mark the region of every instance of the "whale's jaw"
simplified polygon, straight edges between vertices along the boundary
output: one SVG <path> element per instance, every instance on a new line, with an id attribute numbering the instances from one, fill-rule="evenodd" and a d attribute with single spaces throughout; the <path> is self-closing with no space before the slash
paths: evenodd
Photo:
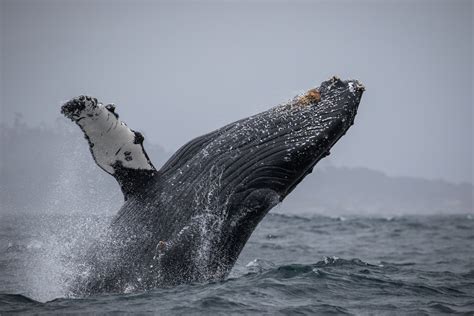
<path id="1" fill-rule="evenodd" d="M 318 161 L 328 155 L 331 148 L 346 132 L 353 123 L 364 88 L 359 82 L 333 78 L 317 88 L 287 103 L 251 117 L 228 125 L 199 139 L 193 150 L 184 148 L 182 153 L 178 152 L 162 170 L 163 178 L 174 188 L 173 192 L 182 192 L 174 202 L 181 210 L 195 209 L 184 214 L 180 212 L 170 215 L 175 221 L 186 222 L 185 229 L 169 234 L 179 236 L 179 242 L 173 242 L 168 253 L 163 252 L 163 267 L 169 267 L 161 280 L 166 284 L 178 284 L 184 282 L 175 276 L 188 270 L 185 280 L 199 281 L 222 278 L 227 275 L 254 229 L 271 208 L 283 200 L 312 169 Z M 183 244 L 195 249 L 200 254 L 183 261 Z M 201 236 L 195 246 L 191 236 Z M 170 216 L 162 213 L 162 218 Z"/>
<path id="2" fill-rule="evenodd" d="M 136 188 L 125 203 L 113 222 L 107 236 L 93 247 L 87 260 L 92 274 L 85 280 L 77 280 L 75 293 L 117 292 L 131 286 L 136 289 L 146 289 L 159 286 L 221 279 L 227 275 L 254 229 L 271 208 L 285 198 L 306 175 L 310 173 L 317 162 L 329 154 L 329 150 L 346 132 L 353 123 L 364 88 L 358 81 L 343 81 L 334 77 L 295 99 L 254 116 L 235 122 L 193 140 L 178 150 L 158 172 L 152 168 L 143 149 L 144 165 L 154 172 L 149 178 L 139 177 L 141 169 L 128 168 L 127 179 L 117 178 L 117 173 L 111 173 L 120 181 L 126 181 L 129 187 Z M 67 110 L 80 116 L 73 106 Z"/>

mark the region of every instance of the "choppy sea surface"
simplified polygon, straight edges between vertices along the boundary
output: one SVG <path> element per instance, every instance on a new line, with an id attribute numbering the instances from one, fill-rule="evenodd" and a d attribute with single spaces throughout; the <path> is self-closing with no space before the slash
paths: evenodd
<path id="1" fill-rule="evenodd" d="M 150 292 L 92 296 L 85 298 L 68 298 L 67 286 L 74 270 L 74 256 L 90 242 L 107 224 L 108 218 L 80 215 L 1 215 L 0 228 L 0 314 L 15 312 L 41 314 L 62 313 L 108 313 L 203 314 L 354 314 L 358 315 L 373 314 L 458 314 L 474 315 L 474 215 L 437 216 L 361 217 L 298 216 L 270 213 L 258 227 L 247 244 L 229 277 L 225 281 L 202 284 L 195 284 L 156 289 Z"/>

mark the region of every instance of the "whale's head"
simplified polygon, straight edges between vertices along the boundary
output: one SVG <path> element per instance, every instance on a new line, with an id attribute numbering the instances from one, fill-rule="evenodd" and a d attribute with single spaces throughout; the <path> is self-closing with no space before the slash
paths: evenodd
<path id="1" fill-rule="evenodd" d="M 177 152 L 162 169 L 162 174 L 169 177 L 167 181 L 181 188 L 183 182 L 195 187 L 209 187 L 205 183 L 219 182 L 219 188 L 214 189 L 220 197 L 236 196 L 238 200 L 245 200 L 248 195 L 255 196 L 256 191 L 273 192 L 279 202 L 285 198 L 292 190 L 312 169 L 319 160 L 328 155 L 331 148 L 346 132 L 353 123 L 365 87 L 357 80 L 344 80 L 334 77 L 316 87 L 284 104 L 275 107 L 269 110 L 230 124 L 220 129 L 191 141 Z"/>
<path id="2" fill-rule="evenodd" d="M 233 128 L 220 137 L 232 144 L 228 139 L 236 139 L 228 154 L 229 158 L 226 162 L 226 179 L 238 190 L 249 193 L 261 189 L 274 191 L 280 200 L 284 199 L 292 190 L 312 169 L 319 160 L 328 155 L 331 148 L 347 131 L 354 121 L 363 92 L 365 88 L 358 80 L 344 80 L 334 77 L 315 88 L 310 90 L 287 103 L 235 124 Z"/>
<path id="3" fill-rule="evenodd" d="M 202 219 L 220 219 L 219 234 L 223 239 L 218 238 L 220 252 L 230 267 L 257 224 L 273 206 L 284 199 L 306 175 L 308 175 L 319 160 L 328 155 L 331 148 L 346 132 L 353 123 L 364 88 L 357 80 L 344 81 L 335 77 L 286 103 L 250 117 L 230 124 L 220 129 L 196 139 L 182 147 L 159 172 L 169 192 L 163 196 L 171 197 L 175 208 L 189 210 L 183 218 L 180 212 L 165 212 L 161 218 L 172 218 L 173 222 L 189 223 L 191 218 L 196 218 L 195 230 L 189 229 L 190 225 L 185 225 L 190 237 L 199 235 L 202 230 L 206 231 L 205 236 L 215 236 L 208 231 L 213 227 L 207 227 Z M 163 231 L 169 228 L 163 226 Z"/>
<path id="4" fill-rule="evenodd" d="M 286 129 L 279 135 L 277 147 L 281 150 L 275 157 L 265 158 L 263 164 L 276 163 L 286 171 L 284 178 L 285 185 L 277 186 L 281 199 L 287 196 L 291 191 L 307 174 L 311 172 L 315 164 L 321 159 L 329 155 L 331 148 L 347 131 L 353 125 L 360 101 L 365 88 L 358 80 L 344 80 L 334 77 L 321 84 L 318 88 L 312 89 L 303 95 L 296 98 L 286 105 L 287 110 L 281 117 L 282 122 Z M 278 163 L 276 157 L 284 158 Z"/>
<path id="5" fill-rule="evenodd" d="M 315 88 L 285 104 L 284 104 L 245 120 L 236 123 L 216 140 L 222 139 L 231 144 L 231 148 L 227 147 L 221 152 L 209 150 L 215 153 L 214 160 L 224 164 L 221 182 L 225 183 L 224 189 L 231 191 L 230 213 L 234 216 L 235 226 L 243 228 L 236 233 L 245 242 L 253 228 L 274 205 L 281 201 L 310 173 L 317 162 L 328 155 L 332 147 L 348 130 L 354 121 L 362 95 L 365 89 L 363 85 L 356 80 L 344 81 L 334 77 Z"/>

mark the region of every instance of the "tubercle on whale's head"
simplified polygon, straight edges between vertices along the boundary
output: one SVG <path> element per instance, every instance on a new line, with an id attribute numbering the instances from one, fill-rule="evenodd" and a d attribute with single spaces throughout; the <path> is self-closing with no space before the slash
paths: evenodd
<path id="1" fill-rule="evenodd" d="M 324 108 L 331 112 L 337 108 L 341 109 L 345 108 L 347 109 L 352 106 L 352 108 L 357 107 L 360 101 L 362 94 L 365 90 L 365 87 L 357 80 L 341 80 L 338 76 L 334 76 L 326 81 L 322 82 L 320 86 L 309 90 L 303 94 L 296 97 L 286 105 L 293 109 L 306 109 L 310 108 L 318 112 L 318 114 L 324 113 Z M 332 104 L 334 106 L 327 106 Z"/>
<path id="2" fill-rule="evenodd" d="M 340 98 L 348 98 L 352 101 L 360 102 L 360 99 L 365 89 L 364 85 L 357 80 L 341 80 L 338 76 L 334 76 L 328 80 L 321 83 L 319 90 L 321 94 L 321 98 L 323 99 L 332 95 L 336 95 Z M 339 99 L 339 104 L 342 101 L 348 101 Z"/>
<path id="3" fill-rule="evenodd" d="M 366 88 L 357 80 L 346 80 L 344 81 L 335 76 L 330 79 L 321 83 L 319 90 L 321 97 L 321 101 L 315 109 L 319 116 L 323 119 L 339 120 L 343 122 L 343 126 L 346 130 L 351 125 L 352 125 L 360 103 L 362 95 Z"/>
<path id="4" fill-rule="evenodd" d="M 313 105 L 317 104 L 321 99 L 321 95 L 318 88 L 314 88 L 309 90 L 308 90 L 304 95 L 297 97 L 293 106 L 302 107 Z"/>

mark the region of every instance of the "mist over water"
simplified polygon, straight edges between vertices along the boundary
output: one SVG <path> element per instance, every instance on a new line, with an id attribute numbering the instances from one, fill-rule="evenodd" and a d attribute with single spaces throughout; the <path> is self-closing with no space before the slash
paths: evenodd
<path id="1" fill-rule="evenodd" d="M 11 293 L 23 293 L 28 296 L 41 301 L 51 300 L 55 298 L 69 296 L 69 289 L 70 283 L 80 271 L 80 257 L 107 226 L 110 218 L 91 215 L 85 216 L 78 213 L 74 215 L 46 214 L 30 216 L 26 218 L 24 216 L 11 214 L 2 217 L 2 236 L 1 240 L 3 276 L 2 292 Z"/>
<path id="2" fill-rule="evenodd" d="M 106 226 L 103 218 L 80 215 L 68 217 L 58 215 L 32 216 L 26 219 L 14 214 L 4 217 L 0 228 L 2 233 L 0 243 L 2 273 L 1 277 L 0 311 L 59 312 L 150 311 L 168 313 L 250 312 L 261 313 L 283 312 L 294 313 L 299 311 L 304 313 L 327 312 L 350 313 L 393 312 L 404 313 L 467 312 L 474 310 L 474 272 L 471 267 L 474 257 L 474 220 L 471 215 L 447 216 L 360 217 L 291 216 L 271 212 L 255 231 L 227 280 L 208 284 L 198 284 L 158 289 L 144 293 L 103 295 L 86 298 L 66 299 L 68 282 L 76 269 L 75 256 Z M 44 302 L 55 299 L 45 304 L 39 303 L 25 297 Z"/>
<path id="3" fill-rule="evenodd" d="M 319 314 L 403 314 L 474 313 L 474 228 L 472 148 L 473 144 L 472 57 L 473 1 L 287 2 L 183 2 L 115 1 L 60 1 L 0 0 L 0 107 L 0 312 L 59 313 L 71 312 L 92 313 L 107 312 L 181 314 Z M 106 102 L 117 102 L 117 112 L 130 127 L 145 133 L 145 147 L 154 165 L 159 168 L 181 144 L 192 138 L 285 101 L 335 74 L 361 80 L 367 87 L 353 128 L 285 201 L 273 209 L 255 230 L 226 281 L 158 288 L 144 293 L 129 287 L 123 293 L 74 298 L 69 289 L 74 279 L 87 272 L 83 263 L 84 253 L 102 236 L 124 199 L 115 180 L 95 165 L 81 131 L 58 115 L 60 103 L 79 94 L 90 93 Z M 206 238 L 212 238 L 214 218 L 194 218 Z M 201 208 L 213 207 L 210 196 L 200 196 L 196 202 Z M 202 240 L 202 264 L 206 265 L 207 242 Z M 202 183 L 212 191 L 213 183 Z"/>

